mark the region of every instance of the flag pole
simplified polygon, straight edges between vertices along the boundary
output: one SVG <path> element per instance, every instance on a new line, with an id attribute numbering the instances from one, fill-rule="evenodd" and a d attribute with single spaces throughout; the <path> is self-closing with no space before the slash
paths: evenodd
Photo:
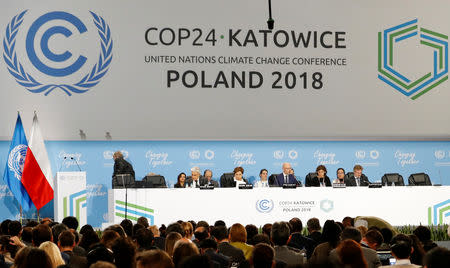
<path id="1" fill-rule="evenodd" d="M 21 226 L 23 223 L 23 212 L 21 204 L 20 206 L 20 220 Z"/>
<path id="2" fill-rule="evenodd" d="M 40 217 L 39 210 L 37 210 L 37 221 L 40 222 Z"/>

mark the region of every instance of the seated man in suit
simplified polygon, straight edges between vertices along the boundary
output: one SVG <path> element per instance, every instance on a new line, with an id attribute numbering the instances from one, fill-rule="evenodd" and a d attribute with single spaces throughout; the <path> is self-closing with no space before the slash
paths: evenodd
<path id="1" fill-rule="evenodd" d="M 328 176 L 326 176 L 327 170 L 325 166 L 323 165 L 319 165 L 316 169 L 316 171 L 317 175 L 312 177 L 307 177 L 305 182 L 305 186 L 308 187 L 329 187 L 332 185 Z"/>
<path id="2" fill-rule="evenodd" d="M 289 247 L 287 245 L 290 234 L 290 228 L 287 222 L 276 222 L 272 225 L 271 234 L 271 241 L 273 242 L 274 246 L 275 253 L 275 257 L 274 257 L 277 262 L 281 262 L 285 263 L 289 267 L 296 267 L 300 266 L 304 264 L 303 259 L 303 254 L 305 250 L 301 251 L 297 249 Z"/>
<path id="3" fill-rule="evenodd" d="M 213 175 L 211 170 L 207 169 L 204 172 L 203 179 L 204 177 L 204 185 L 211 185 L 215 187 L 215 188 L 219 187 L 219 183 L 216 181 L 212 179 L 212 177 Z"/>
<path id="4" fill-rule="evenodd" d="M 192 167 L 191 170 L 191 176 L 186 179 L 186 183 L 187 187 L 193 188 L 197 188 L 205 184 L 204 178 L 201 178 L 200 168 L 198 167 Z"/>
<path id="5" fill-rule="evenodd" d="M 298 181 L 296 180 L 294 175 L 290 174 L 291 166 L 291 164 L 289 163 L 283 163 L 282 167 L 283 173 L 277 175 L 276 180 L 275 178 L 274 186 L 278 186 L 280 187 L 284 185 L 285 184 L 297 184 L 298 186 Z"/>
<path id="6" fill-rule="evenodd" d="M 370 183 L 367 177 L 363 174 L 362 173 L 363 167 L 360 165 L 355 165 L 353 169 L 353 176 L 352 174 L 349 178 L 348 175 L 345 179 L 345 182 L 346 186 L 368 186 Z"/>

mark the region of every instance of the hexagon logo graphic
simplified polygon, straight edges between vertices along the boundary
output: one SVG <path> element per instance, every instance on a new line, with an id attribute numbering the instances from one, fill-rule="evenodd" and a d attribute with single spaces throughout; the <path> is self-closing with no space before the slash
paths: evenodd
<path id="1" fill-rule="evenodd" d="M 418 19 L 415 19 L 386 29 L 382 32 L 378 32 L 378 78 L 385 83 L 398 91 L 404 95 L 414 100 L 422 96 L 448 79 L 448 36 L 444 34 L 418 26 Z M 401 47 L 401 42 L 411 38 L 418 39 L 417 46 L 426 46 L 432 50 L 433 64 L 432 69 L 426 72 L 413 79 L 405 74 L 399 66 L 400 65 L 396 60 L 395 55 Z"/>

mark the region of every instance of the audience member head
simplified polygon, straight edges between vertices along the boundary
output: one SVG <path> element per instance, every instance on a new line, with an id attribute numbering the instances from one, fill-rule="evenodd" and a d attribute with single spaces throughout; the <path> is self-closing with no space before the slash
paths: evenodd
<path id="1" fill-rule="evenodd" d="M 183 229 L 183 233 L 184 233 L 183 237 L 187 239 L 191 239 L 193 235 L 193 227 L 191 223 L 189 222 L 183 222 L 181 225 L 181 226 Z"/>
<path id="2" fill-rule="evenodd" d="M 364 226 L 358 226 L 357 228 L 360 232 L 362 236 L 365 236 L 368 231 L 368 228 Z"/>
<path id="3" fill-rule="evenodd" d="M 93 227 L 91 225 L 87 224 L 85 225 L 83 225 L 80 229 L 79 233 L 82 235 L 84 235 L 85 232 L 90 231 L 94 231 Z"/>
<path id="4" fill-rule="evenodd" d="M 345 266 L 345 267 L 356 268 L 361 268 L 368 267 L 367 263 L 364 257 L 361 247 L 358 242 L 352 239 L 346 239 L 341 242 L 338 246 L 336 250 L 339 257 L 341 261 Z"/>
<path id="5" fill-rule="evenodd" d="M 208 222 L 207 222 L 203 220 L 200 221 L 199 220 L 197 224 L 193 224 L 194 228 L 195 229 L 199 227 L 203 227 L 207 229 L 209 228 L 209 226 Z"/>
<path id="6" fill-rule="evenodd" d="M 169 225 L 168 226 L 166 230 L 166 234 L 173 232 L 178 232 L 182 237 L 186 234 L 185 233 L 181 225 L 182 224 L 180 224 L 176 222 L 177 223 L 173 223 Z"/>
<path id="7" fill-rule="evenodd" d="M 292 218 L 289 222 L 291 229 L 291 233 L 295 233 L 296 232 L 301 233 L 303 229 L 303 225 L 302 222 L 299 218 L 295 217 L 296 218 Z"/>
<path id="8" fill-rule="evenodd" d="M 286 245 L 290 235 L 290 230 L 289 226 L 287 222 L 275 222 L 272 227 L 271 234 L 271 239 L 275 246 L 281 246 Z"/>
<path id="9" fill-rule="evenodd" d="M 392 255 L 397 259 L 410 259 L 411 254 L 413 250 L 412 243 L 411 239 L 406 235 L 404 234 L 398 234 L 392 238 L 391 243 L 390 241 L 391 251 Z"/>
<path id="10" fill-rule="evenodd" d="M 423 259 L 426 253 L 423 246 L 421 241 L 420 241 L 416 235 L 412 234 L 410 235 L 408 235 L 412 242 L 413 252 L 411 253 L 410 260 L 412 264 L 421 265 L 423 264 Z"/>
<path id="11" fill-rule="evenodd" d="M 36 247 L 24 247 L 18 252 L 15 258 L 14 263 L 14 268 L 29 268 L 33 267 L 46 268 L 54 268 L 51 260 L 48 254 L 43 250 Z"/>
<path id="12" fill-rule="evenodd" d="M 135 266 L 135 256 L 136 250 L 134 245 L 129 238 L 125 237 L 120 237 L 113 242 L 111 249 L 113 251 L 114 263 L 115 263 L 117 267 L 124 268 L 134 268 Z"/>
<path id="13" fill-rule="evenodd" d="M 7 235 L 1 235 L 0 238 L 0 255 L 4 255 L 4 254 L 9 252 L 12 258 L 14 258 L 18 250 L 18 247 L 14 245 L 11 244 L 10 241 L 11 236 Z"/>
<path id="14" fill-rule="evenodd" d="M 165 252 L 161 250 L 152 250 L 150 251 L 145 251 L 137 255 L 136 261 L 137 267 L 138 268 L 174 268 L 174 264 L 170 256 Z"/>
<path id="15" fill-rule="evenodd" d="M 258 234 L 258 229 L 255 225 L 251 224 L 246 225 L 245 227 L 247 234 L 247 240 L 250 244 L 250 242 L 253 238 L 254 236 Z"/>
<path id="16" fill-rule="evenodd" d="M 135 240 L 137 245 L 139 249 L 146 250 L 152 249 L 153 242 L 154 238 L 154 236 L 151 230 L 143 228 L 137 231 L 135 235 Z"/>
<path id="17" fill-rule="evenodd" d="M 263 225 L 262 229 L 262 233 L 268 236 L 269 238 L 271 235 L 272 224 L 271 223 L 267 223 Z"/>
<path id="18" fill-rule="evenodd" d="M 217 242 L 214 239 L 209 238 L 202 240 L 200 243 L 200 248 L 202 253 L 204 253 L 206 250 L 211 249 L 214 251 L 217 251 L 218 246 Z"/>
<path id="19" fill-rule="evenodd" d="M 124 230 L 127 236 L 132 237 L 132 235 L 133 223 L 128 219 L 124 219 L 120 224 Z"/>
<path id="20" fill-rule="evenodd" d="M 418 226 L 413 232 L 414 236 L 415 234 L 419 240 L 423 243 L 431 240 L 431 232 L 429 228 L 425 226 Z"/>
<path id="21" fill-rule="evenodd" d="M 357 242 L 359 244 L 362 239 L 362 235 L 360 231 L 356 228 L 352 227 L 348 227 L 343 230 L 341 236 L 342 240 L 351 239 Z"/>
<path id="22" fill-rule="evenodd" d="M 390 243 L 391 239 L 392 241 L 393 235 L 394 235 L 392 230 L 388 228 L 382 228 L 380 231 L 383 237 L 384 244 L 385 243 Z"/>
<path id="23" fill-rule="evenodd" d="M 31 245 L 32 241 L 32 227 L 24 227 L 22 230 L 21 238 L 23 242 L 28 244 Z"/>
<path id="24" fill-rule="evenodd" d="M 269 245 L 273 245 L 272 244 L 269 237 L 267 235 L 263 234 L 258 234 L 254 236 L 252 240 L 252 245 L 255 245 L 260 243 L 264 243 Z"/>
<path id="25" fill-rule="evenodd" d="M 88 266 L 95 263 L 99 261 L 103 261 L 111 263 L 115 262 L 114 261 L 113 255 L 110 250 L 103 245 L 104 244 L 99 243 L 99 244 L 92 245 L 92 246 L 88 253 L 87 254 L 87 258 Z M 117 234 L 116 233 L 117 237 L 121 237 Z M 112 232 L 114 231 L 109 231 Z"/>
<path id="26" fill-rule="evenodd" d="M 230 229 L 229 236 L 230 242 L 240 242 L 245 243 L 247 235 L 245 227 L 242 224 L 236 223 L 232 225 L 232 226 Z"/>
<path id="27" fill-rule="evenodd" d="M 180 233 L 176 232 L 171 232 L 167 234 L 165 242 L 165 251 L 172 257 L 175 244 L 178 240 L 182 239 L 182 237 Z"/>
<path id="28" fill-rule="evenodd" d="M 321 229 L 321 227 L 320 222 L 318 218 L 312 218 L 307 221 L 307 227 L 308 231 L 310 234 L 314 232 L 322 230 Z"/>
<path id="29" fill-rule="evenodd" d="M 77 230 L 79 224 L 77 218 L 73 216 L 66 216 L 62 221 L 62 223 L 66 225 L 69 229 Z"/>
<path id="30" fill-rule="evenodd" d="M 340 227 L 332 220 L 327 220 L 324 224 L 322 235 L 322 240 L 323 242 L 327 242 L 334 248 L 335 248 L 340 240 L 340 236 L 342 231 Z"/>
<path id="31" fill-rule="evenodd" d="M 38 247 L 41 249 L 45 251 L 49 257 L 53 265 L 53 267 L 56 267 L 60 265 L 64 265 L 65 263 L 63 259 L 62 258 L 61 253 L 57 246 L 52 242 L 48 241 L 44 242 Z"/>
<path id="32" fill-rule="evenodd" d="M 220 226 L 215 227 L 212 232 L 212 236 L 216 239 L 217 242 L 220 242 L 228 239 L 228 229 L 224 226 L 218 225 Z"/>
<path id="33" fill-rule="evenodd" d="M 155 225 L 153 225 L 148 228 L 148 229 L 152 232 L 154 237 L 158 237 L 160 236 L 160 232 L 157 226 Z"/>
<path id="34" fill-rule="evenodd" d="M 347 216 L 342 220 L 342 224 L 344 225 L 344 228 L 349 227 L 353 227 L 354 225 L 354 218 Z"/>
<path id="35" fill-rule="evenodd" d="M 59 235 L 64 231 L 69 230 L 69 229 L 66 225 L 61 223 L 62 224 L 58 224 L 54 225 L 51 229 L 52 229 L 53 242 L 56 244 L 58 244 Z"/>
<path id="36" fill-rule="evenodd" d="M 145 217 L 139 217 L 137 221 L 137 223 L 142 225 L 146 228 L 148 228 L 149 227 L 149 223 L 147 218 Z"/>
<path id="37" fill-rule="evenodd" d="M 124 230 L 121 225 L 117 224 L 114 224 L 110 226 L 105 229 L 105 231 L 110 230 L 114 231 L 122 237 L 126 237 L 126 234 Z"/>
<path id="38" fill-rule="evenodd" d="M 22 231 L 22 224 L 18 221 L 10 221 L 8 225 L 8 232 L 10 236 L 20 236 Z"/>
<path id="39" fill-rule="evenodd" d="M 423 264 L 425 268 L 436 268 L 447 267 L 450 263 L 450 250 L 447 249 L 442 247 L 435 247 L 426 253 Z"/>
<path id="40" fill-rule="evenodd" d="M 79 246 L 88 251 L 92 245 L 97 243 L 101 241 L 100 240 L 97 234 L 94 230 L 86 230 L 83 235 L 79 244 Z"/>
<path id="41" fill-rule="evenodd" d="M 58 246 L 60 247 L 61 251 L 66 250 L 72 250 L 76 243 L 75 242 L 75 236 L 71 231 L 67 230 L 65 231 L 64 231 L 59 235 Z"/>
<path id="42" fill-rule="evenodd" d="M 48 241 L 53 241 L 52 232 L 49 226 L 47 225 L 40 224 L 33 228 L 32 233 L 32 242 L 35 247 L 39 247 L 41 243 Z"/>
<path id="43" fill-rule="evenodd" d="M 0 229 L 1 235 L 8 235 L 9 233 L 9 228 L 8 230 L 9 223 L 12 221 L 8 219 L 4 220 L 0 225 Z"/>
<path id="44" fill-rule="evenodd" d="M 271 246 L 264 243 L 260 243 L 256 245 L 255 245 L 250 261 L 252 266 L 255 268 L 269 268 L 273 267 L 274 263 L 274 258 L 275 254 L 274 250 Z"/>
<path id="45" fill-rule="evenodd" d="M 95 263 L 88 267 L 91 268 L 115 268 L 117 267 L 113 264 L 109 262 L 103 261 L 98 261 Z"/>
<path id="46" fill-rule="evenodd" d="M 214 227 L 223 226 L 227 227 L 226 226 L 226 225 L 224 221 L 222 220 L 218 220 L 214 223 Z"/>
<path id="47" fill-rule="evenodd" d="M 106 247 L 106 248 L 111 249 L 113 242 L 120 237 L 121 237 L 118 233 L 112 230 L 105 230 L 102 235 L 100 242 L 102 244 Z"/>
<path id="48" fill-rule="evenodd" d="M 38 222 L 34 220 L 32 220 L 28 221 L 25 225 L 25 227 L 34 227 L 40 224 Z"/>
<path id="49" fill-rule="evenodd" d="M 209 228 L 206 228 L 202 226 L 198 226 L 200 227 L 197 227 L 194 233 L 195 239 L 200 242 L 201 241 L 208 238 L 209 236 Z"/>
<path id="50" fill-rule="evenodd" d="M 196 245 L 193 243 L 183 240 L 178 240 L 175 244 L 173 254 L 173 260 L 175 267 L 179 267 L 179 264 L 186 258 L 191 256 L 198 255 L 200 254 L 198 249 Z"/>
<path id="51" fill-rule="evenodd" d="M 368 246 L 372 249 L 376 250 L 383 244 L 384 240 L 382 234 L 377 230 L 371 229 L 373 230 L 369 230 L 364 237 L 364 239 Z"/>

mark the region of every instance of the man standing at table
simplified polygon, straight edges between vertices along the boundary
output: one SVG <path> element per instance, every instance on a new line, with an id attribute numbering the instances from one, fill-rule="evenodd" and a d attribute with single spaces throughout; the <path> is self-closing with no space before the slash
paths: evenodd
<path id="1" fill-rule="evenodd" d="M 353 175 L 349 176 L 345 176 L 347 177 L 344 179 L 346 186 L 368 186 L 370 183 L 367 177 L 363 174 L 362 173 L 363 168 L 362 166 L 357 164 L 357 165 L 354 166 L 353 171 Z"/>
<path id="2" fill-rule="evenodd" d="M 298 184 L 298 181 L 296 180 L 294 175 L 290 174 L 291 168 L 291 164 L 286 162 L 282 164 L 282 168 L 283 172 L 282 173 L 277 175 L 274 184 L 274 186 L 278 186 L 280 187 L 284 185 L 285 184 Z"/>

